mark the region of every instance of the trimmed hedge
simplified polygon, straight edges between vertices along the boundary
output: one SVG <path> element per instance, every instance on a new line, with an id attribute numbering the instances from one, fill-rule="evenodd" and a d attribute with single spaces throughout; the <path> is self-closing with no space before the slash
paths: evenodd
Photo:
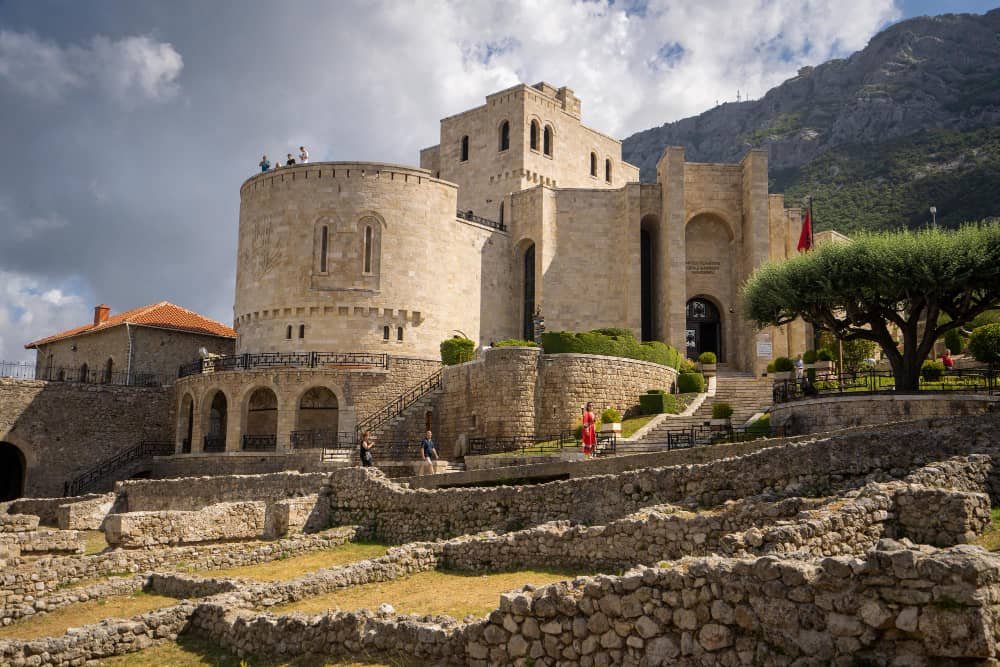
<path id="1" fill-rule="evenodd" d="M 817 361 L 834 361 L 835 357 L 831 349 L 826 348 L 822 348 L 817 351 Z"/>
<path id="2" fill-rule="evenodd" d="M 616 409 L 611 407 L 604 410 L 601 414 L 600 422 L 604 424 L 619 423 L 623 420 L 622 419 L 621 413 Z"/>
<path id="3" fill-rule="evenodd" d="M 939 380 L 946 370 L 943 362 L 936 360 L 928 360 L 923 361 L 921 368 L 921 376 L 926 381 L 934 381 Z"/>
<path id="4" fill-rule="evenodd" d="M 818 358 L 818 354 L 816 350 L 811 349 L 805 351 L 802 356 L 802 359 L 805 364 L 814 364 Z"/>
<path id="5" fill-rule="evenodd" d="M 669 411 L 668 399 L 671 395 L 667 394 L 661 390 L 651 390 L 645 394 L 639 396 L 640 405 L 640 411 L 641 415 L 661 414 Z"/>
<path id="6" fill-rule="evenodd" d="M 590 354 L 628 358 L 656 363 L 676 369 L 680 367 L 682 357 L 674 348 L 658 341 L 639 342 L 628 329 L 607 328 L 586 332 L 571 332 L 563 331 L 547 332 L 542 335 L 542 346 L 545 354 L 575 353 Z"/>
<path id="7" fill-rule="evenodd" d="M 683 373 L 677 376 L 677 383 L 678 393 L 705 393 L 705 377 L 699 373 Z"/>
<path id="8" fill-rule="evenodd" d="M 492 347 L 496 348 L 505 347 L 538 347 L 538 344 L 532 341 L 517 339 L 506 339 L 493 343 Z"/>
<path id="9" fill-rule="evenodd" d="M 707 351 L 700 354 L 698 358 L 698 361 L 703 364 L 717 364 L 717 358 L 716 354 L 710 351 Z"/>
<path id="10" fill-rule="evenodd" d="M 731 405 L 725 402 L 719 402 L 717 403 L 713 403 L 711 410 L 711 415 L 712 419 L 730 419 L 734 411 Z"/>
<path id="11" fill-rule="evenodd" d="M 793 371 L 795 367 L 793 361 L 787 357 L 779 357 L 774 360 L 774 367 L 776 372 L 784 372 Z"/>
<path id="12" fill-rule="evenodd" d="M 995 366 L 1000 365 L 1000 324 L 986 324 L 973 330 L 970 339 L 968 348 L 976 360 Z"/>
<path id="13" fill-rule="evenodd" d="M 474 358 L 475 343 L 470 339 L 459 337 L 454 337 L 442 341 L 440 345 L 441 359 L 443 364 L 448 365 L 454 365 L 470 361 Z"/>

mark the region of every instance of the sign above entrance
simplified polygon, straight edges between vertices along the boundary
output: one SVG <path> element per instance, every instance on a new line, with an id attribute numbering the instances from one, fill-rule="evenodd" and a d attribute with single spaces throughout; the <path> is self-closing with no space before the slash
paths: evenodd
<path id="1" fill-rule="evenodd" d="M 688 273 L 708 275 L 713 275 L 717 273 L 721 266 L 721 262 L 717 261 L 686 261 L 686 269 Z"/>

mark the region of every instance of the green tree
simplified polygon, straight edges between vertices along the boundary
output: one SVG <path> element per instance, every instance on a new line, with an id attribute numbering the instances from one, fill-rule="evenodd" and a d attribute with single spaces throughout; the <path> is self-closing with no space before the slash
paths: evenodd
<path id="1" fill-rule="evenodd" d="M 897 390 L 914 390 L 919 387 L 920 367 L 936 340 L 949 330 L 960 327 L 988 309 L 1000 306 L 1000 220 L 965 226 L 954 232 L 933 228 L 915 232 L 890 232 L 860 235 L 848 243 L 831 243 L 788 260 L 762 265 L 742 288 L 747 317 L 759 326 L 782 325 L 800 317 L 846 341 L 869 340 L 879 344 L 892 367 Z M 902 347 L 897 347 L 891 328 L 896 327 L 902 336 Z M 944 313 L 950 320 L 943 324 L 939 318 Z"/>

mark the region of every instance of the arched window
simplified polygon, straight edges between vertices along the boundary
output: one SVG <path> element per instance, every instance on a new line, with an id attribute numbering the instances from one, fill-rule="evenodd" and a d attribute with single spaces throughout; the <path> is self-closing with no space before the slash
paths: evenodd
<path id="1" fill-rule="evenodd" d="M 536 120 L 532 120 L 530 126 L 530 148 L 533 150 L 539 150 L 539 125 Z"/>
<path id="2" fill-rule="evenodd" d="M 364 236 L 364 273 L 369 274 L 372 272 L 372 257 L 373 235 L 373 230 L 371 226 L 366 226 Z"/>
<path id="3" fill-rule="evenodd" d="M 612 183 L 612 163 L 610 159 L 606 159 L 605 164 L 605 178 L 607 183 Z"/>
<path id="4" fill-rule="evenodd" d="M 113 359 L 109 357 L 106 363 L 105 369 L 105 373 L 104 382 L 111 385 L 113 377 Z"/>
<path id="5" fill-rule="evenodd" d="M 592 152 L 590 154 L 590 174 L 593 178 L 597 176 L 597 157 L 596 153 Z"/>
<path id="6" fill-rule="evenodd" d="M 464 135 L 461 140 L 461 154 L 460 161 L 464 162 L 469 159 L 469 139 L 468 135 Z"/>
<path id="7" fill-rule="evenodd" d="M 298 338 L 303 339 L 305 335 L 305 325 L 300 323 L 299 328 L 299 333 Z"/>
<path id="8" fill-rule="evenodd" d="M 320 271 L 325 274 L 328 270 L 327 266 L 328 258 L 328 246 L 329 236 L 328 227 L 324 225 L 321 229 L 320 258 Z"/>
<path id="9" fill-rule="evenodd" d="M 509 149 L 510 137 L 510 127 L 509 122 L 505 120 L 500 126 L 499 131 L 499 151 L 505 151 Z"/>
<path id="10" fill-rule="evenodd" d="M 403 327 L 399 326 L 401 327 L 397 327 L 397 341 L 402 341 L 403 339 Z"/>
<path id="11" fill-rule="evenodd" d="M 292 337 L 292 325 L 288 324 L 286 330 L 286 339 L 290 340 Z"/>
<path id="12" fill-rule="evenodd" d="M 390 327 L 387 325 L 383 327 L 383 340 L 388 341 L 390 337 Z"/>
<path id="13" fill-rule="evenodd" d="M 553 132 L 551 126 L 547 126 L 544 128 L 543 139 L 543 153 L 550 157 L 553 155 Z"/>

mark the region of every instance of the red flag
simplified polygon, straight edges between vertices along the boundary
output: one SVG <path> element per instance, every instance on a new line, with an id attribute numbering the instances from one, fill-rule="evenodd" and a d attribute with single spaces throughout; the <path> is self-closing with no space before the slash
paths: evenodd
<path id="1" fill-rule="evenodd" d="M 803 221 L 799 240 L 797 246 L 797 251 L 801 252 L 810 250 L 813 245 L 813 240 L 811 220 L 811 206 L 806 211 Z"/>

